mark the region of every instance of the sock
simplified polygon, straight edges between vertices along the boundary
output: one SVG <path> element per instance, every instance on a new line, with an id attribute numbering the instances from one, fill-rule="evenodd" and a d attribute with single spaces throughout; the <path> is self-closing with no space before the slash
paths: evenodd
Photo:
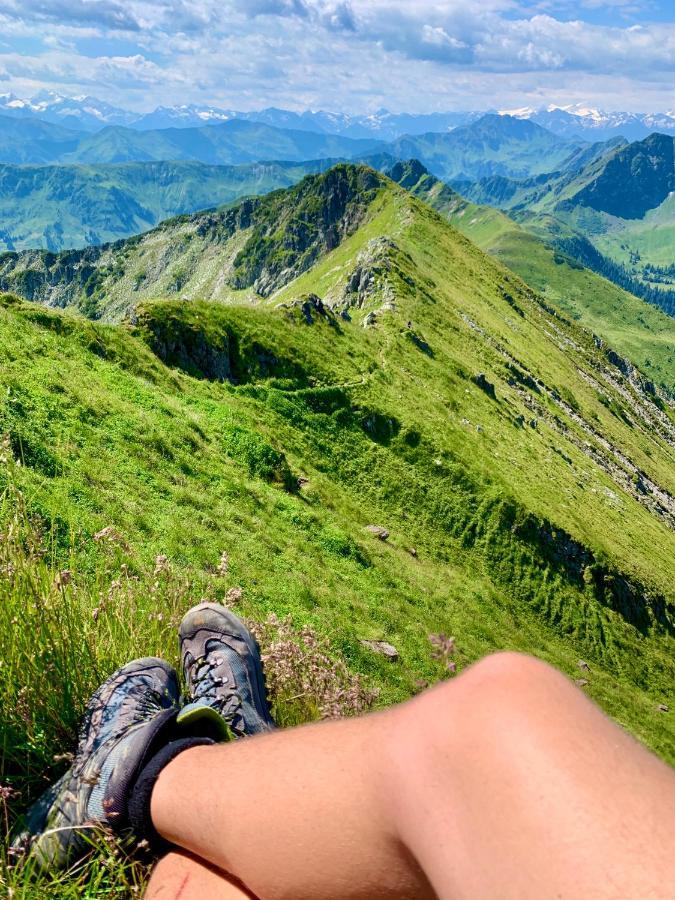
<path id="1" fill-rule="evenodd" d="M 139 841 L 147 841 L 152 852 L 158 854 L 168 852 L 171 846 L 156 830 L 152 822 L 150 808 L 151 797 L 154 786 L 162 770 L 181 753 L 196 746 L 211 745 L 215 743 L 212 739 L 204 737 L 188 737 L 172 741 L 161 748 L 143 767 L 132 789 L 128 803 L 128 816 L 132 830 Z"/>

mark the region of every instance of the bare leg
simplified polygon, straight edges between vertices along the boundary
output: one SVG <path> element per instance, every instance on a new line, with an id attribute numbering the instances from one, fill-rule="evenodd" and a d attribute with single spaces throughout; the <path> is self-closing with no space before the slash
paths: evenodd
<path id="1" fill-rule="evenodd" d="M 498 898 L 592 897 L 597 898 L 668 898 L 672 889 L 675 852 L 675 778 L 672 771 L 611 722 L 565 678 L 536 659 L 502 653 L 481 662 L 459 678 L 397 708 L 358 720 L 316 725 L 218 747 L 195 748 L 182 754 L 163 771 L 153 792 L 151 813 L 156 827 L 169 840 L 240 879 L 263 900 L 385 897 Z"/>
<path id="2" fill-rule="evenodd" d="M 152 878 L 145 894 L 145 900 L 250 900 L 253 896 L 210 865 L 184 852 L 175 852 L 164 857 L 154 869 Z"/>

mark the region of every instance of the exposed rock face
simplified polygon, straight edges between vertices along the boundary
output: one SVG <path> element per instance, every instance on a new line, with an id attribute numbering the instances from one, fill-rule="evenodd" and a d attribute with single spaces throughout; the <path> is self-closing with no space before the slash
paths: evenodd
<path id="1" fill-rule="evenodd" d="M 337 325 L 336 318 L 332 311 L 324 302 L 321 298 L 314 294 L 309 294 L 289 303 L 280 304 L 278 308 L 283 309 L 299 309 L 306 324 L 313 325 L 317 320 L 322 319 L 328 322 L 332 325 Z"/>
<path id="2" fill-rule="evenodd" d="M 394 308 L 395 294 L 390 277 L 396 266 L 396 258 L 399 248 L 394 241 L 386 237 L 380 237 L 371 240 L 359 254 L 356 261 L 356 267 L 348 277 L 342 293 L 335 305 L 341 308 L 362 308 L 375 298 L 381 300 L 384 305 Z"/>
<path id="3" fill-rule="evenodd" d="M 173 330 L 168 323 L 142 315 L 141 323 L 147 331 L 150 345 L 159 358 L 168 365 L 177 367 L 191 374 L 217 381 L 233 381 L 232 363 L 237 352 L 234 337 L 225 331 L 216 341 L 212 336 L 207 337 L 198 327 L 190 328 L 184 327 L 179 330 Z"/>
<path id="4" fill-rule="evenodd" d="M 610 348 L 608 348 L 606 354 L 608 361 L 618 369 L 632 385 L 653 396 L 657 396 L 657 392 L 654 383 L 648 380 L 634 367 L 630 361 L 622 357 Z"/>
<path id="5" fill-rule="evenodd" d="M 474 377 L 474 383 L 489 396 L 493 399 L 496 399 L 496 393 L 494 384 L 488 381 L 484 373 L 480 373 Z"/>
<path id="6" fill-rule="evenodd" d="M 231 284 L 237 289 L 252 287 L 262 296 L 267 297 L 309 268 L 319 256 L 334 249 L 358 228 L 375 193 L 382 183 L 381 176 L 366 167 L 337 166 L 321 176 L 310 176 L 290 192 L 268 196 L 261 201 L 253 219 L 253 231 L 245 246 L 235 259 Z"/>
<path id="7" fill-rule="evenodd" d="M 45 251 L 29 251 L 22 253 L 8 253 L 0 256 L 0 289 L 15 291 L 26 299 L 56 307 L 64 307 L 77 302 L 79 296 L 89 290 L 94 291 L 98 267 L 106 252 L 104 247 L 88 247 L 82 250 L 68 251 L 56 254 Z"/>

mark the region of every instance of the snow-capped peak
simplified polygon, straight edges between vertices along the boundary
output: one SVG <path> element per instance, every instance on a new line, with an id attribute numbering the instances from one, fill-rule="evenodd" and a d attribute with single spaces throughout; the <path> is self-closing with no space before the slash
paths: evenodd
<path id="1" fill-rule="evenodd" d="M 508 115 L 515 118 L 528 119 L 535 115 L 536 111 L 533 107 L 522 107 L 520 108 L 499 110 L 499 115 L 504 116 Z"/>

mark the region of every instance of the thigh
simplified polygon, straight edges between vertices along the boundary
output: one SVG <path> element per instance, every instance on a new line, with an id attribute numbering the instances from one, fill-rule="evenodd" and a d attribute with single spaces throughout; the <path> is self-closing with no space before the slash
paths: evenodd
<path id="1" fill-rule="evenodd" d="M 406 707 L 409 726 L 394 753 L 402 789 L 396 797 L 396 819 L 402 827 L 402 838 L 412 849 L 439 896 L 450 898 L 598 898 L 671 898 L 675 896 L 675 773 L 604 715 L 569 679 L 535 659 L 502 653 L 478 664 L 450 685 L 428 693 Z"/>

